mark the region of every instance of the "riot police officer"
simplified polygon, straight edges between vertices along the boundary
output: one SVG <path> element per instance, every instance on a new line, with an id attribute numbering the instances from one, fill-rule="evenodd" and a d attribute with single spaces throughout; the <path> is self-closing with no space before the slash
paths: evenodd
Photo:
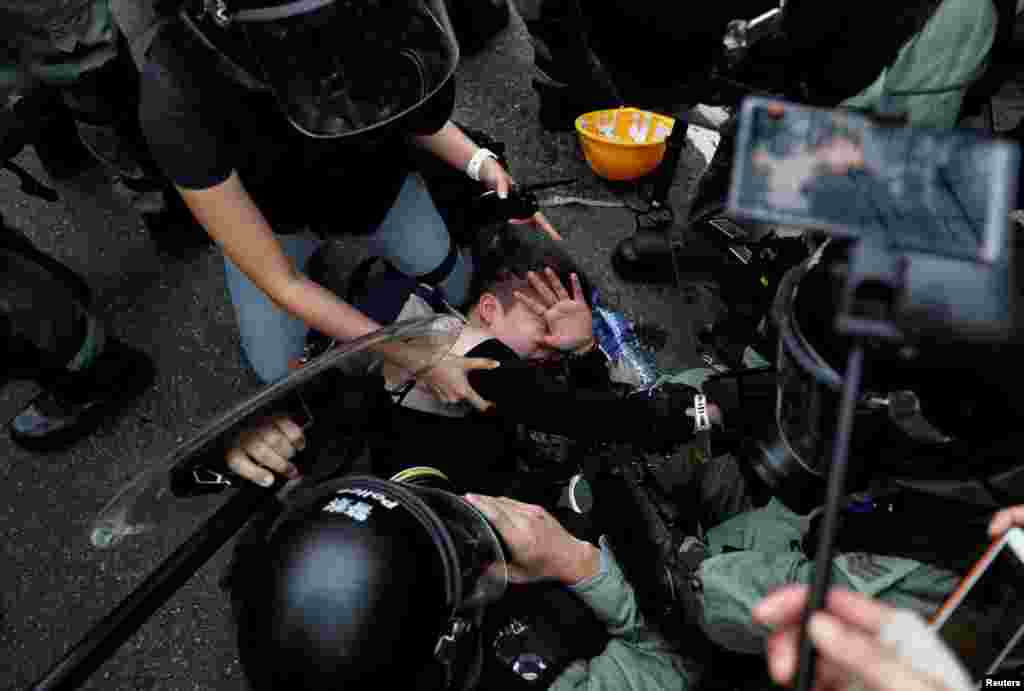
<path id="1" fill-rule="evenodd" d="M 436 470 L 414 467 L 388 480 L 351 475 L 324 484 L 289 505 L 269 526 L 260 526 L 240 545 L 231 577 L 243 667 L 253 689 L 335 688 L 351 682 L 379 684 L 389 688 L 446 689 L 495 688 L 686 689 L 689 683 L 681 658 L 645 620 L 606 540 L 599 547 L 573 536 L 545 509 L 506 498 L 454 494 Z"/>

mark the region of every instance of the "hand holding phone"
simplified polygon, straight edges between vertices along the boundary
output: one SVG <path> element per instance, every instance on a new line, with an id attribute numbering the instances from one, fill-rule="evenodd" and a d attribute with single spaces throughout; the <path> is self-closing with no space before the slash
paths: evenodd
<path id="1" fill-rule="evenodd" d="M 1024 528 L 1024 504 L 1003 509 L 993 516 L 989 529 L 989 534 L 993 539 L 1001 537 L 1006 531 L 1013 527 Z"/>
<path id="2" fill-rule="evenodd" d="M 908 610 L 903 610 L 856 592 L 836 588 L 829 592 L 825 608 L 812 615 L 809 633 L 820 658 L 814 691 L 968 691 L 974 684 L 947 646 L 919 615 Z M 808 586 L 792 585 L 778 589 L 759 603 L 753 612 L 755 621 L 773 629 L 767 644 L 767 660 L 773 680 L 783 685 L 792 683 L 796 674 L 801 615 L 809 600 Z"/>
<path id="3" fill-rule="evenodd" d="M 1011 528 L 995 540 L 934 617 L 933 624 L 947 644 L 957 653 L 973 678 L 978 679 L 994 674 L 1024 635 L 1024 529 Z"/>

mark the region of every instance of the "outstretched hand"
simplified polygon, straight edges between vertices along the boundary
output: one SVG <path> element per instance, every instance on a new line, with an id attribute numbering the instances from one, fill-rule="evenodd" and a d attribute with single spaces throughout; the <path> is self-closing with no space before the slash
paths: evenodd
<path id="1" fill-rule="evenodd" d="M 586 301 L 577 274 L 571 274 L 571 279 L 573 292 L 570 296 L 556 273 L 550 268 L 546 268 L 543 275 L 533 272 L 527 273 L 527 279 L 540 300 L 529 296 L 520 291 L 515 291 L 515 297 L 546 322 L 549 334 L 544 338 L 544 344 L 554 349 L 565 352 L 589 350 L 594 344 L 592 312 Z"/>
<path id="2" fill-rule="evenodd" d="M 468 358 L 457 356 L 445 356 L 442 360 L 431 367 L 421 377 L 422 381 L 442 403 L 452 404 L 464 401 L 473 406 L 477 411 L 485 412 L 495 404 L 482 398 L 470 385 L 467 375 L 469 371 L 484 369 L 493 369 L 501 365 L 497 361 L 484 358 Z"/>

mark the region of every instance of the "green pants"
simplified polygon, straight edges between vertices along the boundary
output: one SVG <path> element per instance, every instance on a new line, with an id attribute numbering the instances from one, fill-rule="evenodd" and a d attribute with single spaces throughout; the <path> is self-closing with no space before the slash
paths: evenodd
<path id="1" fill-rule="evenodd" d="M 710 556 L 702 562 L 697 574 L 701 589 L 695 594 L 699 605 L 698 622 L 710 639 L 729 650 L 755 654 L 763 652 L 766 632 L 751 620 L 752 608 L 773 589 L 786 584 L 812 582 L 815 558 L 804 553 L 801 544 L 810 522 L 808 517 L 796 515 L 774 499 L 764 507 L 744 512 L 725 520 L 707 531 L 706 538 Z M 838 555 L 834 562 L 831 581 L 834 587 L 843 587 L 877 597 L 896 606 L 913 609 L 929 617 L 955 587 L 959 578 L 955 573 L 907 559 L 858 553 Z"/>
<path id="2" fill-rule="evenodd" d="M 761 508 L 753 508 L 752 496 L 735 458 L 726 454 L 698 467 L 688 467 L 683 459 L 672 465 L 678 471 L 667 485 L 691 488 L 690 501 L 694 503 L 702 525 L 709 556 L 700 564 L 692 597 L 688 597 L 688 614 L 712 641 L 732 651 L 756 654 L 763 652 L 766 631 L 752 622 L 752 608 L 764 597 L 779 586 L 796 583 L 810 584 L 813 580 L 814 556 L 805 554 L 802 545 L 812 518 L 795 514 L 774 498 Z M 909 559 L 861 553 L 838 554 L 833 563 L 831 582 L 834 587 L 845 587 L 928 616 L 934 612 L 959 583 L 958 574 Z M 662 380 L 701 388 L 712 371 L 696 369 L 666 376 Z M 751 367 L 764 365 L 752 351 L 744 355 Z"/>

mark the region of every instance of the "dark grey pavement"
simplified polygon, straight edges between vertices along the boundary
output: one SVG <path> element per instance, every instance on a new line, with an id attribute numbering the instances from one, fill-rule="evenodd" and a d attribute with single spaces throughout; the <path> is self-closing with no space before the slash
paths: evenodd
<path id="1" fill-rule="evenodd" d="M 157 562 L 186 537 L 195 519 L 187 503 L 157 531 L 137 538 L 127 550 L 106 552 L 92 548 L 87 536 L 92 519 L 125 482 L 200 429 L 214 415 L 258 389 L 241 359 L 232 310 L 227 298 L 221 257 L 213 248 L 184 261 L 160 256 L 139 217 L 113 198 L 99 171 L 60 186 L 62 201 L 52 205 L 21 195 L 12 176 L 0 175 L 0 212 L 42 248 L 84 275 L 94 289 L 97 304 L 119 338 L 149 353 L 158 367 L 157 383 L 126 412 L 65 453 L 32 455 L 12 445 L 5 434 L 0 435 L 0 688 L 21 689 L 39 677 L 112 606 L 131 591 Z M 244 689 L 230 630 L 228 607 L 218 584 L 229 550 L 224 549 L 92 678 L 86 689 Z M 537 123 L 538 102 L 529 85 L 531 52 L 522 23 L 514 17 L 512 27 L 483 54 L 467 60 L 461 70 L 457 120 L 486 130 L 509 145 L 513 174 L 527 183 L 578 175 L 582 180 L 570 193 L 608 200 L 630 194 L 630 185 L 612 188 L 595 179 L 583 161 L 573 134 L 546 134 Z M 623 209 L 551 208 L 548 216 L 595 279 L 608 302 L 634 317 L 666 328 L 670 339 L 657 358 L 665 370 L 695 364 L 693 324 L 708 315 L 704 301 L 689 303 L 669 288 L 623 285 L 612 273 L 608 258 L 615 244 L 633 231 L 633 216 Z M 694 148 L 687 147 L 671 194 L 678 214 L 684 214 L 690 188 L 706 162 Z M 28 384 L 14 383 L 0 391 L 0 421 L 11 417 L 34 392 Z M 358 242 L 347 241 L 342 252 L 353 265 L 362 257 Z M 19 161 L 36 174 L 43 172 L 29 151 Z"/>

